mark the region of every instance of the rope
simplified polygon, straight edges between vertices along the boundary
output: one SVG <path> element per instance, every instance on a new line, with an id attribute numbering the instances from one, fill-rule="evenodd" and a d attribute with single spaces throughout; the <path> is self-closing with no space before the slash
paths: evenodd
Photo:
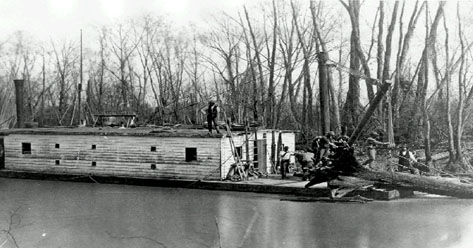
<path id="1" fill-rule="evenodd" d="M 346 72 L 351 75 L 361 78 L 369 82 L 373 85 L 381 86 L 379 85 L 381 85 L 379 80 L 375 78 L 371 78 L 367 76 L 359 71 L 356 71 L 350 68 L 346 67 L 335 61 L 330 59 L 328 59 L 326 60 L 332 63 L 326 66 L 333 67 L 338 70 Z"/>

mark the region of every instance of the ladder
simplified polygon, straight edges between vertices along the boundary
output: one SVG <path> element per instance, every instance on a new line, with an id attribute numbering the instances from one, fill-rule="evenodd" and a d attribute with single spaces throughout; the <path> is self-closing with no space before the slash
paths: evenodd
<path id="1" fill-rule="evenodd" d="M 233 137 L 229 123 L 225 112 L 223 112 L 223 113 L 225 120 L 225 125 L 227 133 L 227 136 L 229 136 L 230 148 L 233 156 L 236 162 L 236 166 L 234 168 L 242 180 L 246 180 L 247 176 L 245 171 L 242 167 L 242 163 L 239 154 L 237 154 L 236 147 L 234 142 Z"/>

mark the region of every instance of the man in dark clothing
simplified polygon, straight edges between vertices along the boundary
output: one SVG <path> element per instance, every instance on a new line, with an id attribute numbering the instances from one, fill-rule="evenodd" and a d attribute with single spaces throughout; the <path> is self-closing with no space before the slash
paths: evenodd
<path id="1" fill-rule="evenodd" d="M 207 116 L 207 120 L 209 133 L 212 133 L 212 126 L 214 126 L 217 133 L 220 133 L 219 130 L 217 122 L 218 112 L 219 114 L 219 109 L 217 105 L 214 101 L 209 101 L 209 103 L 208 107 L 201 109 L 201 112 Z"/>
<path id="2" fill-rule="evenodd" d="M 299 155 L 301 155 L 300 161 L 303 174 L 302 181 L 305 181 L 310 179 L 310 177 L 309 170 L 313 168 L 314 163 L 313 161 L 313 157 L 310 152 L 305 151 Z"/>
<path id="3" fill-rule="evenodd" d="M 289 171 L 290 157 L 294 155 L 293 153 L 289 152 L 289 147 L 285 145 L 284 150 L 280 151 L 280 162 L 281 160 L 280 167 L 280 171 L 282 179 L 286 179 L 286 175 Z"/>
<path id="4" fill-rule="evenodd" d="M 399 156 L 399 160 L 398 162 L 399 166 L 398 171 L 403 172 L 407 172 L 407 171 L 413 174 L 419 174 L 419 170 L 418 169 L 414 167 L 414 165 L 417 161 L 415 157 L 412 152 L 407 149 L 407 145 L 403 144 L 400 147 Z"/>
<path id="5" fill-rule="evenodd" d="M 312 147 L 314 154 L 315 152 L 314 167 L 318 167 L 323 158 L 327 158 L 330 152 L 331 147 L 332 148 L 336 148 L 336 146 L 334 143 L 334 137 L 335 135 L 333 131 L 329 131 L 325 136 L 319 136 L 314 139 L 312 143 Z"/>

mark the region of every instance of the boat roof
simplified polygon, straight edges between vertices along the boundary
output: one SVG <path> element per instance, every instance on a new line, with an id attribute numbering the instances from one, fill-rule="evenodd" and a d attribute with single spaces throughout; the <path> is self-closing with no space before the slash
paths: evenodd
<path id="1" fill-rule="evenodd" d="M 107 127 L 49 127 L 47 128 L 17 128 L 0 130 L 0 136 L 5 136 L 15 134 L 40 135 L 82 135 L 105 136 L 140 136 L 163 137 L 185 137 L 208 138 L 221 138 L 225 135 L 215 133 L 209 134 L 207 129 L 184 129 L 168 127 L 158 127 L 154 128 L 146 127 L 129 128 Z"/>

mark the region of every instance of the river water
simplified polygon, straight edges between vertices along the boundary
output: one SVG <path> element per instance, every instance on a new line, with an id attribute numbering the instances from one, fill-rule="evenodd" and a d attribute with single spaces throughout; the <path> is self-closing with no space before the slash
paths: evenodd
<path id="1" fill-rule="evenodd" d="M 353 203 L 313 203 L 279 201 L 286 196 L 262 194 L 151 187 L 12 179 L 0 178 L 0 247 L 150 247 L 296 247 L 403 248 L 415 247 L 442 248 L 473 248 L 473 200 L 463 200 L 440 197 L 425 197 L 387 202 Z"/>

